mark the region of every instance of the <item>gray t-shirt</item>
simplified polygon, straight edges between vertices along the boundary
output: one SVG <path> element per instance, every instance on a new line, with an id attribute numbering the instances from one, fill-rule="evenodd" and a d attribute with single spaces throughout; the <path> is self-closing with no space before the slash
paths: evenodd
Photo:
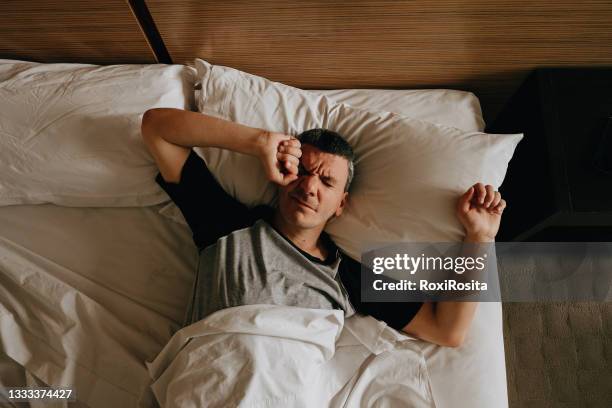
<path id="1" fill-rule="evenodd" d="M 200 251 L 200 260 L 185 322 L 189 324 L 222 308 L 257 303 L 268 303 L 308 307 L 341 308 L 349 315 L 356 311 L 384 321 L 391 327 L 400 330 L 407 325 L 420 309 L 422 302 L 361 302 L 361 288 L 376 279 L 384 279 L 345 254 L 337 247 L 325 232 L 320 236 L 331 255 L 324 261 L 301 250 L 271 226 L 272 208 L 265 206 L 247 207 L 224 191 L 201 158 L 192 149 L 181 170 L 181 177 L 178 183 L 166 182 L 158 171 L 155 180 L 179 207 L 193 233 L 193 241 Z"/>
<path id="2" fill-rule="evenodd" d="M 200 255 L 196 279 L 194 284 L 193 295 L 183 325 L 189 325 L 219 310 L 230 307 L 252 304 L 272 304 L 323 309 L 343 309 L 347 317 L 355 313 L 338 273 L 338 268 L 342 258 L 338 256 L 330 265 L 312 261 L 281 235 L 265 219 L 260 219 L 250 227 L 237 230 L 221 238 L 214 244 L 203 249 Z"/>

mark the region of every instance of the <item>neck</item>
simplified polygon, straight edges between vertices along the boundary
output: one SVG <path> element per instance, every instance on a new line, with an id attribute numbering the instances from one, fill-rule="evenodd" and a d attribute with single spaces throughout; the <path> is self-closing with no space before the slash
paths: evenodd
<path id="1" fill-rule="evenodd" d="M 322 243 L 321 236 L 324 226 L 306 229 L 297 227 L 285 221 L 278 211 L 275 211 L 272 221 L 272 225 L 295 245 L 302 250 L 313 256 L 324 259 L 328 256 L 327 249 Z"/>

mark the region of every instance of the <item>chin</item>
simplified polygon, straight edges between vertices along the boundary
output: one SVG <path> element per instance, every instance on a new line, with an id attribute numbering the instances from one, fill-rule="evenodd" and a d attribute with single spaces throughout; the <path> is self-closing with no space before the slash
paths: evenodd
<path id="1" fill-rule="evenodd" d="M 309 217 L 305 217 L 301 214 L 297 213 L 292 215 L 291 220 L 292 223 L 302 228 L 311 228 L 317 224 L 317 221 L 312 219 Z"/>
<path id="2" fill-rule="evenodd" d="M 293 211 L 285 217 L 286 221 L 292 224 L 304 229 L 316 227 L 319 223 L 319 221 L 316 217 L 308 216 L 303 213 L 299 211 Z"/>

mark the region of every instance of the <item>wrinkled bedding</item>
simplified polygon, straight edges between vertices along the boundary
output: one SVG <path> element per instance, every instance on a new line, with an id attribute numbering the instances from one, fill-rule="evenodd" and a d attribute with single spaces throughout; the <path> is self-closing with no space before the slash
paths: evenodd
<path id="1" fill-rule="evenodd" d="M 303 407 L 346 407 L 388 406 L 435 407 L 426 363 L 419 346 L 413 339 L 403 336 L 370 317 L 356 316 L 345 321 L 340 310 L 321 310 L 269 305 L 249 305 L 222 310 L 177 332 L 152 363 L 146 363 L 153 381 L 152 388 L 159 403 L 166 407 L 275 407 L 280 406 Z"/>

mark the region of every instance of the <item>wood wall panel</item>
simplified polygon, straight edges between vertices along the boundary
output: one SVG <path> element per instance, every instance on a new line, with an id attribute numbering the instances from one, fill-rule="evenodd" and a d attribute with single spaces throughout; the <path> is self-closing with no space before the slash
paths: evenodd
<path id="1" fill-rule="evenodd" d="M 1 0 L 0 5 L 0 58 L 29 60 L 43 62 L 73 62 L 103 64 L 124 63 L 155 63 L 156 59 L 126 1 L 122 0 L 81 1 L 77 0 Z"/>
<path id="2" fill-rule="evenodd" d="M 353 88 L 452 88 L 473 91 L 480 97 L 486 119 L 490 121 L 529 71 L 537 66 L 612 65 L 612 1 L 608 0 L 485 0 L 393 1 L 363 0 L 346 1 L 330 0 L 306 1 L 286 0 L 280 1 L 146 0 L 148 6 L 174 63 L 188 63 L 198 56 L 212 63 L 230 66 L 304 89 Z"/>

